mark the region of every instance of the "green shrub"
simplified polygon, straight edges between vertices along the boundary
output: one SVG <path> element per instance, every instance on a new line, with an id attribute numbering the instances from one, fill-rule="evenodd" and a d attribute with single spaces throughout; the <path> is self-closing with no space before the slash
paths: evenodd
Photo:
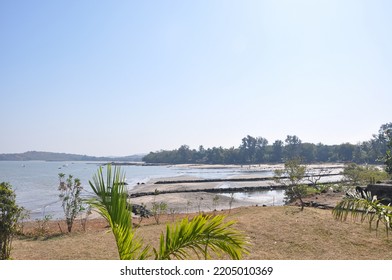
<path id="1" fill-rule="evenodd" d="M 354 162 L 350 164 L 346 165 L 342 173 L 344 179 L 350 181 L 354 185 L 362 185 L 371 184 L 380 181 L 388 179 L 388 173 L 382 170 L 375 166 L 363 165 L 365 166 L 355 164 Z"/>
<path id="2" fill-rule="evenodd" d="M 17 225 L 20 215 L 24 209 L 17 205 L 15 200 L 16 196 L 12 189 L 12 186 L 8 183 L 2 182 L 0 185 L 0 259 L 2 260 L 10 258 L 11 246 L 13 237 L 17 230 Z"/>

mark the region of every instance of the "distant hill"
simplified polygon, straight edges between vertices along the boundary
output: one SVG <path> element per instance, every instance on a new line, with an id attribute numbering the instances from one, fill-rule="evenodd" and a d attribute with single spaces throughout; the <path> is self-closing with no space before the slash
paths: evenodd
<path id="1" fill-rule="evenodd" d="M 31 160 L 54 161 L 114 161 L 137 162 L 141 162 L 144 155 L 135 155 L 120 157 L 98 157 L 83 155 L 72 154 L 62 153 L 44 152 L 40 151 L 29 151 L 24 153 L 4 154 L 0 154 L 0 161 L 27 161 Z"/>

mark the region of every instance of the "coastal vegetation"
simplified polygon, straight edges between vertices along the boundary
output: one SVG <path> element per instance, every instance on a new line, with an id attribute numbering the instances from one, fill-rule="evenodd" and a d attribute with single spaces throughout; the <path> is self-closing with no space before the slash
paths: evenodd
<path id="1" fill-rule="evenodd" d="M 59 185 L 58 189 L 60 192 L 59 198 L 60 198 L 62 202 L 62 206 L 66 220 L 68 233 L 72 231 L 73 223 L 76 217 L 85 209 L 81 195 L 82 188 L 80 180 L 78 178 L 74 178 L 70 174 L 67 179 L 64 181 L 65 175 L 64 173 L 59 173 Z"/>
<path id="2" fill-rule="evenodd" d="M 389 204 L 387 205 L 384 204 L 368 191 L 363 191 L 357 188 L 356 191 L 350 192 L 339 202 L 333 210 L 333 216 L 338 220 L 342 221 L 346 221 L 349 214 L 353 219 L 355 221 L 360 220 L 361 222 L 368 221 L 370 229 L 374 225 L 377 231 L 380 224 L 385 226 L 386 233 L 388 234 L 390 229 L 392 229 L 392 208 Z"/>
<path id="3" fill-rule="evenodd" d="M 16 197 L 11 185 L 8 183 L 2 182 L 0 185 L 0 260 L 4 260 L 9 259 L 12 247 L 11 248 L 13 238 L 17 231 L 17 226 L 20 215 L 23 211 L 23 208 L 19 207 L 16 203 Z"/>
<path id="4" fill-rule="evenodd" d="M 217 256 L 225 254 L 234 259 L 241 259 L 244 253 L 247 253 L 248 240 L 244 234 L 232 226 L 236 223 L 232 221 L 224 222 L 224 216 L 220 215 L 212 216 L 199 214 L 191 219 L 185 218 L 173 225 L 167 225 L 166 230 L 166 234 L 161 233 L 159 240 L 159 247 L 153 248 L 149 245 L 145 245 L 142 239 L 137 237 L 136 230 L 132 223 L 132 212 L 127 200 L 127 194 L 124 186 L 125 176 L 118 167 L 113 170 L 109 164 L 106 168 L 106 179 L 101 168 L 98 171 L 90 185 L 96 195 L 96 198 L 91 199 L 90 203 L 109 224 L 115 238 L 120 259 L 124 260 L 145 259 L 149 258 L 152 250 L 155 259 L 182 259 L 189 258 L 193 252 L 199 258 L 203 258 L 207 259 L 211 258 L 210 250 Z"/>
<path id="5" fill-rule="evenodd" d="M 155 152 L 151 152 L 142 159 L 147 163 L 188 164 L 262 164 L 267 164 L 282 163 L 290 159 L 299 158 L 305 163 L 324 162 L 352 162 L 360 164 L 366 163 L 371 164 L 380 163 L 380 159 L 386 154 L 388 143 L 386 135 L 392 128 L 392 123 L 382 124 L 377 134 L 374 134 L 370 140 L 355 144 L 345 143 L 338 145 L 325 145 L 321 143 L 315 144 L 302 142 L 298 136 L 294 135 L 288 135 L 284 141 L 277 140 L 270 144 L 267 139 L 260 137 L 247 136 L 242 139 L 241 144 L 237 147 L 225 148 L 221 147 L 205 148 L 201 146 L 196 150 L 184 145 L 174 150 L 163 150 Z M 392 154 L 387 154 L 389 155 L 383 160 L 392 162 Z"/>
<path id="6" fill-rule="evenodd" d="M 170 217 L 175 224 L 159 227 L 160 222 L 168 220 L 168 205 L 164 202 L 155 202 L 156 218 L 154 215 L 157 230 L 155 238 L 145 239 L 142 220 L 135 227 L 130 206 L 127 199 L 125 176 L 118 167 L 112 170 L 111 164 L 99 169 L 89 184 L 97 196 L 89 201 L 110 226 L 120 259 L 151 259 L 226 258 L 239 259 L 247 255 L 250 245 L 248 235 L 252 240 L 252 246 L 261 228 L 254 228 L 256 221 L 263 218 L 258 213 L 268 216 L 267 211 L 257 207 L 253 209 L 235 210 L 233 215 L 230 199 L 228 213 L 232 218 L 236 217 L 236 221 L 225 221 L 225 215 L 202 214 L 198 204 L 199 212 L 188 215 L 178 214 L 170 209 Z M 321 176 L 328 175 L 328 170 L 320 169 L 319 173 L 311 173 L 307 168 L 303 150 L 304 143 L 296 136 L 288 136 L 285 146 L 282 141 L 273 148 L 277 159 L 284 161 L 284 169 L 275 171 L 276 180 L 286 186 L 286 203 L 300 201 L 301 211 L 285 206 L 267 210 L 272 213 L 282 212 L 287 222 L 279 225 L 288 227 L 291 233 L 297 226 L 289 219 L 295 216 L 296 221 L 302 221 L 313 233 L 313 237 L 322 242 L 323 237 L 335 236 L 336 241 L 344 232 L 353 231 L 345 222 L 342 226 L 329 224 L 329 228 L 325 228 L 314 220 L 324 215 L 313 209 L 303 211 L 305 204 L 304 198 L 313 190 L 319 195 L 323 187 L 319 183 Z M 346 195 L 331 212 L 337 221 L 346 221 L 348 217 L 368 223 L 370 229 L 383 230 L 387 235 L 392 227 L 392 207 L 366 190 L 358 188 L 354 191 L 347 191 Z M 374 135 L 372 140 L 380 144 L 377 153 L 371 152 L 365 154 L 377 155 L 373 163 L 381 162 L 385 164 L 384 170 L 377 166 L 348 162 L 343 170 L 344 184 L 353 186 L 370 184 L 391 178 L 392 174 L 392 123 L 381 127 L 378 136 Z M 259 145 L 253 151 L 253 137 L 247 136 L 237 151 L 245 163 L 260 163 L 274 158 L 273 154 L 268 155 L 268 141 L 254 138 Z M 79 181 L 70 176 L 64 182 L 65 174 L 59 174 L 60 183 L 59 190 L 63 191 L 74 188 L 74 202 L 70 203 L 70 194 L 62 193 L 63 206 L 69 203 L 68 211 L 73 219 L 66 218 L 69 233 L 71 232 L 73 220 L 82 208 L 76 201 L 81 201 L 77 191 L 82 189 Z M 9 205 L 14 204 L 14 225 L 16 224 L 22 211 L 15 203 L 15 196 L 10 185 L 2 182 L 1 187 L 9 191 Z M 263 231 L 263 243 L 270 242 L 276 244 L 285 238 L 267 231 Z M 1 247 L 7 242 L 8 254 L 5 258 L 10 258 L 10 241 L 15 232 L 15 225 L 9 235 L 0 235 Z M 238 213 L 242 211 L 253 216 L 254 220 L 242 217 L 244 221 L 238 226 Z M 299 249 L 306 252 L 311 243 L 310 239 L 297 244 Z M 261 225 L 269 228 L 274 222 L 272 218 Z M 3 214 L 0 225 L 2 233 L 6 231 L 3 226 L 5 219 Z M 256 259 L 265 258 L 264 252 L 257 252 Z M 216 209 L 217 195 L 212 200 L 212 209 Z M 323 223 L 330 223 L 327 219 L 323 217 Z M 296 238 L 302 238 L 303 230 Z M 10 213 L 0 208 L 1 213 Z M 383 244 L 390 249 L 390 243 Z M 201 198 L 193 203 L 201 203 Z M 307 179 L 311 184 L 304 184 Z M 182 152 L 191 150 L 184 148 Z M 102 172 L 106 169 L 106 177 Z M 6 204 L 1 200 L 1 206 Z M 277 251 L 271 247 L 271 252 Z M 155 195 L 161 194 L 156 190 Z M 1 199 L 7 196 L 2 194 Z M 282 233 L 280 228 L 277 232 Z"/>
<path id="7" fill-rule="evenodd" d="M 285 199 L 286 203 L 289 203 L 298 200 L 300 201 L 301 211 L 304 209 L 304 202 L 302 198 L 307 194 L 307 185 L 303 184 L 303 179 L 306 173 L 306 166 L 301 164 L 299 159 L 292 160 L 286 161 L 284 165 L 284 169 L 275 170 L 275 180 L 277 183 L 286 185 L 285 195 Z M 284 174 L 288 179 L 281 179 Z"/>
<path id="8" fill-rule="evenodd" d="M 360 165 L 353 163 L 348 163 L 344 168 L 342 175 L 344 176 L 344 180 L 354 186 L 359 185 L 364 185 L 374 183 L 380 181 L 389 179 L 389 174 L 384 170 L 380 169 L 379 167 L 366 165 Z"/>
<path id="9" fill-rule="evenodd" d="M 336 206 L 333 210 L 333 216 L 338 220 L 345 221 L 349 215 L 355 220 L 359 218 L 361 222 L 368 221 L 370 229 L 374 225 L 377 230 L 380 224 L 384 225 L 387 235 L 392 227 L 392 208 L 391 204 L 377 198 L 378 197 L 367 190 L 357 187 L 355 191 L 349 192 L 346 195 Z M 387 149 L 383 158 L 385 165 L 385 171 L 378 170 L 377 168 L 363 167 L 352 164 L 345 168 L 344 173 L 346 177 L 349 177 L 354 184 L 368 182 L 366 183 L 373 184 L 380 179 L 384 179 L 392 178 L 392 163 L 391 159 L 392 147 L 392 128 L 387 130 L 385 130 L 383 136 L 387 144 Z"/>

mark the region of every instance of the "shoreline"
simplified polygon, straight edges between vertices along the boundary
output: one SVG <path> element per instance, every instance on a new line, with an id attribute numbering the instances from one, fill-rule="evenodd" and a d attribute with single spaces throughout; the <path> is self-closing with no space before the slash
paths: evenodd
<path id="1" fill-rule="evenodd" d="M 165 203 L 170 210 L 184 213 L 190 210 L 196 211 L 204 210 L 202 211 L 224 210 L 234 208 L 250 206 L 269 206 L 284 205 L 284 191 L 288 186 L 274 182 L 275 177 L 258 176 L 253 173 L 244 173 L 226 178 L 218 178 L 206 179 L 195 176 L 182 176 L 166 178 L 156 178 L 144 183 L 136 185 L 128 191 L 129 202 L 132 204 L 144 205 L 147 209 L 151 209 L 154 204 Z M 319 169 L 328 169 L 330 173 L 324 174 L 321 177 L 320 183 L 329 184 L 337 184 L 341 182 L 342 176 L 336 171 L 343 166 L 334 164 L 335 165 L 314 165 L 308 167 L 310 172 Z M 266 171 L 271 172 L 271 165 L 265 165 L 252 167 L 260 172 Z M 195 168 L 195 165 L 181 165 L 175 167 L 184 168 Z M 312 185 L 311 182 L 304 180 L 305 184 Z M 199 168 L 205 168 L 205 165 L 198 165 Z M 280 168 L 276 164 L 273 168 Z M 234 168 L 231 164 L 229 168 Z M 215 164 L 214 169 L 218 167 Z"/>

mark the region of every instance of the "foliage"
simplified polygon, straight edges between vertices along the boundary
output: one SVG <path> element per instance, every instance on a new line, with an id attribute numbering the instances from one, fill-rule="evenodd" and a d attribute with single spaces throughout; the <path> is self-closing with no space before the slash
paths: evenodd
<path id="1" fill-rule="evenodd" d="M 386 150 L 384 158 L 383 158 L 385 166 L 385 171 L 390 175 L 392 175 L 392 127 L 385 132 L 385 138 L 387 141 L 387 150 Z"/>
<path id="2" fill-rule="evenodd" d="M 381 126 L 378 132 L 370 140 L 359 143 L 355 145 L 348 143 L 344 143 L 340 145 L 328 145 L 308 143 L 303 143 L 299 137 L 295 135 L 288 135 L 284 141 L 280 140 L 276 140 L 269 146 L 268 140 L 262 137 L 255 137 L 248 135 L 242 139 L 239 147 L 231 147 L 227 149 L 220 147 L 215 147 L 206 149 L 201 145 L 198 150 L 192 149 L 187 145 L 183 145 L 179 148 L 171 151 L 165 150 L 150 153 L 143 158 L 143 161 L 150 163 L 168 163 L 173 164 L 194 163 L 217 164 L 247 164 L 278 163 L 299 157 L 304 163 L 323 162 L 349 162 L 375 164 L 386 153 L 388 139 L 386 136 L 386 131 L 392 131 L 392 123 L 388 123 Z"/>
<path id="3" fill-rule="evenodd" d="M 167 203 L 163 202 L 154 202 L 156 201 L 152 202 L 152 211 L 151 211 L 154 218 L 156 222 L 156 224 L 158 224 L 160 223 L 160 219 L 161 215 L 167 213 L 168 206 Z"/>
<path id="4" fill-rule="evenodd" d="M 246 252 L 247 240 L 242 234 L 233 228 L 233 222 L 224 223 L 222 216 L 217 216 L 213 218 L 209 216 L 204 217 L 200 215 L 191 220 L 184 219 L 174 227 L 167 226 L 166 235 L 161 234 L 159 249 L 153 249 L 156 259 L 161 259 L 180 258 L 189 256 L 187 251 L 201 252 L 198 248 L 203 248 L 203 257 L 209 257 L 208 250 L 209 249 L 216 253 L 225 253 L 235 259 L 239 258 Z M 111 166 L 107 165 L 106 180 L 101 167 L 90 184 L 97 197 L 90 200 L 91 205 L 108 221 L 114 235 L 118 249 L 120 259 L 126 260 L 137 259 L 145 259 L 150 256 L 151 246 L 143 246 L 143 240 L 135 236 L 136 232 L 132 225 L 132 213 L 127 201 L 127 194 L 124 187 L 125 175 L 115 166 L 113 173 Z"/>
<path id="5" fill-rule="evenodd" d="M 10 259 L 12 240 L 17 230 L 17 225 L 20 215 L 23 211 L 23 208 L 19 207 L 16 203 L 16 196 L 13 190 L 12 191 L 12 186 L 8 183 L 2 182 L 0 185 L 0 260 Z"/>
<path id="6" fill-rule="evenodd" d="M 380 223 L 385 225 L 387 235 L 392 226 L 392 208 L 390 204 L 386 205 L 384 204 L 369 192 L 357 187 L 355 193 L 347 193 L 346 197 L 341 201 L 337 205 L 333 210 L 333 214 L 336 219 L 344 221 L 350 213 L 353 218 L 356 219 L 360 217 L 361 222 L 368 220 L 370 229 L 374 223 L 377 230 Z M 382 174 L 383 179 L 388 173 L 367 166 L 363 167 L 352 164 L 345 168 L 344 172 L 345 176 L 352 179 L 352 181 L 357 182 L 363 181 L 372 183 L 376 180 L 374 176 Z M 387 139 L 389 141 L 388 145 L 389 149 L 385 151 L 387 159 L 390 155 L 392 143 L 391 142 L 391 130 L 390 126 L 384 126 L 379 130 L 387 131 L 385 138 L 380 137 L 380 139 Z M 389 171 L 388 161 L 386 161 L 386 171 Z M 380 135 L 384 134 L 380 132 Z"/>
<path id="7" fill-rule="evenodd" d="M 74 180 L 72 175 L 69 175 L 67 179 L 64 181 L 65 174 L 61 173 L 59 175 L 59 185 L 58 189 L 60 192 L 59 196 L 62 201 L 62 206 L 65 214 L 68 232 L 71 232 L 72 230 L 73 223 L 78 214 L 85 209 L 83 203 L 82 199 L 80 196 L 82 189 L 80 180 L 76 178 Z"/>
<path id="8" fill-rule="evenodd" d="M 135 236 L 135 230 L 132 226 L 132 216 L 131 207 L 128 206 L 126 193 L 124 188 L 125 176 L 116 166 L 113 172 L 111 167 L 109 164 L 106 168 L 106 179 L 103 173 L 102 167 L 99 168 L 97 174 L 94 175 L 93 182 L 89 182 L 90 185 L 97 197 L 90 200 L 90 203 L 109 224 L 115 237 L 120 259 L 124 260 L 139 259 L 146 259 L 149 251 L 149 247 L 143 247 L 142 240 Z"/>
<path id="9" fill-rule="evenodd" d="M 172 258 L 181 259 L 189 258 L 191 252 L 195 253 L 198 258 L 210 259 L 211 255 L 209 254 L 208 249 L 212 250 L 216 255 L 220 256 L 224 253 L 228 254 L 233 259 L 241 259 L 244 252 L 246 252 L 247 241 L 244 239 L 243 235 L 233 228 L 234 221 L 224 223 L 224 216 L 219 215 L 215 216 L 210 216 L 198 215 L 191 220 L 185 219 L 174 225 L 167 225 L 166 230 L 166 236 L 162 233 L 160 237 L 159 251 L 154 248 L 155 259 L 168 260 Z"/>
<path id="10" fill-rule="evenodd" d="M 49 231 L 48 227 L 48 223 L 52 220 L 53 216 L 48 214 L 49 215 L 45 215 L 42 219 L 36 219 L 36 223 L 37 223 L 35 230 L 35 234 L 38 236 L 44 236 L 44 237 L 48 235 Z"/>
<path id="11" fill-rule="evenodd" d="M 372 196 L 370 192 L 364 191 L 358 189 L 354 192 L 347 193 L 346 197 L 341 201 L 337 205 L 333 210 L 333 215 L 337 220 L 344 221 L 346 220 L 349 214 L 355 221 L 359 218 L 361 222 L 368 221 L 370 229 L 374 223 L 377 230 L 380 223 L 385 225 L 387 233 L 392 227 L 392 207 L 389 205 L 384 205 L 378 200 L 376 196 Z"/>
<path id="12" fill-rule="evenodd" d="M 362 185 L 369 184 L 384 180 L 388 178 L 388 174 L 384 171 L 374 166 L 365 165 L 365 166 L 358 165 L 354 163 L 350 163 L 345 166 L 342 175 L 344 176 L 344 180 L 350 181 L 354 185 Z"/>
<path id="13" fill-rule="evenodd" d="M 284 168 L 285 169 L 275 170 L 275 182 L 286 185 L 285 196 L 285 202 L 288 203 L 292 202 L 296 200 L 300 200 L 301 206 L 302 211 L 304 207 L 304 203 L 302 199 L 307 193 L 307 186 L 302 183 L 303 179 L 306 173 L 306 166 L 301 164 L 300 160 L 296 159 L 285 161 Z M 288 179 L 282 179 L 283 175 Z"/>

